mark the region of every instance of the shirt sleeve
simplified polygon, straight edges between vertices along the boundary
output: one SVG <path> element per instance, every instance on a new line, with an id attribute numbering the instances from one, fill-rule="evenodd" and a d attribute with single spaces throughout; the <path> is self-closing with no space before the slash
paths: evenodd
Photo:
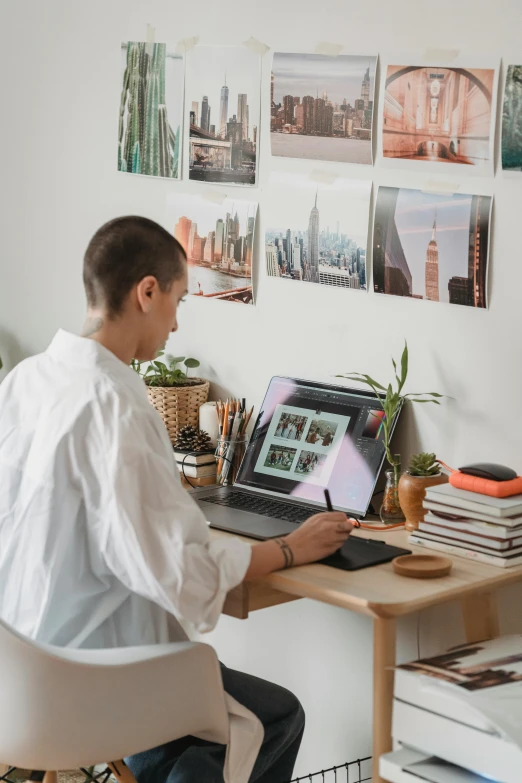
<path id="1" fill-rule="evenodd" d="M 105 445 L 104 475 L 100 477 L 104 490 L 100 495 L 105 498 L 100 519 L 100 533 L 102 554 L 111 572 L 130 590 L 157 603 L 180 620 L 190 621 L 199 632 L 211 631 L 218 621 L 227 592 L 243 580 L 251 560 L 251 545 L 236 539 L 211 539 L 208 525 L 201 510 L 182 486 L 171 443 L 160 419 L 154 409 L 140 411 L 119 411 L 111 442 Z"/>

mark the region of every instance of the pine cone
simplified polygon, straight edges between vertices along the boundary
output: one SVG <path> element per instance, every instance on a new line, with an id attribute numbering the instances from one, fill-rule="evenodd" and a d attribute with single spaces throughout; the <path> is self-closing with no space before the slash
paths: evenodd
<path id="1" fill-rule="evenodd" d="M 200 430 L 195 437 L 193 443 L 193 450 L 197 452 L 213 451 L 210 437 L 208 433 L 204 431 Z"/>
<path id="2" fill-rule="evenodd" d="M 180 430 L 178 437 L 173 447 L 178 450 L 193 452 L 201 452 L 212 451 L 211 438 L 205 431 L 198 430 L 190 425 L 187 425 Z"/>

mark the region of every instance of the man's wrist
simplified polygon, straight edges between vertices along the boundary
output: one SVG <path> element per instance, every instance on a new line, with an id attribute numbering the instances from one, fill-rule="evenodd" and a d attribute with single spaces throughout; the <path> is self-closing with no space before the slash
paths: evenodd
<path id="1" fill-rule="evenodd" d="M 288 542 L 287 538 L 277 538 L 273 540 L 278 546 L 284 558 L 284 568 L 291 568 L 294 564 L 294 554 L 292 548 Z"/>

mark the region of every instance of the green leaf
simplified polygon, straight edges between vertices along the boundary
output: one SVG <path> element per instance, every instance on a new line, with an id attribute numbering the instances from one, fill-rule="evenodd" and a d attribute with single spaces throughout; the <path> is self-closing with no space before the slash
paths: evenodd
<path id="1" fill-rule="evenodd" d="M 422 403 L 431 403 L 435 404 L 440 405 L 440 402 L 437 400 L 421 399 L 415 398 L 417 399 L 411 399 L 411 402 Z"/>
<path id="2" fill-rule="evenodd" d="M 164 350 L 160 350 L 160 352 L 159 350 L 156 356 L 156 358 L 160 358 L 159 357 L 164 355 L 165 353 L 165 351 Z"/>
<path id="3" fill-rule="evenodd" d="M 379 389 L 384 391 L 385 389 L 386 388 L 376 381 L 370 376 L 365 374 L 361 374 L 363 378 L 365 378 L 367 383 Z"/>
<path id="4" fill-rule="evenodd" d="M 176 364 L 185 361 L 185 357 L 183 356 L 181 357 L 172 357 L 170 360 L 171 364 Z"/>
<path id="5" fill-rule="evenodd" d="M 408 350 L 406 340 L 405 345 L 402 355 L 401 360 L 401 379 L 399 385 L 399 394 L 403 387 L 407 379 L 408 369 Z"/>
<path id="6" fill-rule="evenodd" d="M 441 398 L 444 397 L 444 394 L 438 394 L 435 392 L 409 392 L 403 396 L 408 397 L 437 397 Z"/>
<path id="7" fill-rule="evenodd" d="M 392 356 L 392 364 L 394 368 L 395 373 L 395 377 L 399 388 L 399 393 L 401 389 L 400 380 L 397 374 L 397 366 L 395 361 Z"/>
<path id="8" fill-rule="evenodd" d="M 385 392 L 385 387 L 366 374 L 358 373 L 347 373 L 349 374 L 335 376 L 337 377 L 341 377 L 352 380 L 363 382 L 373 387 L 375 387 Z"/>
<path id="9" fill-rule="evenodd" d="M 200 366 L 200 362 L 197 360 L 192 358 L 188 358 L 185 360 L 185 364 L 187 368 L 195 368 Z"/>

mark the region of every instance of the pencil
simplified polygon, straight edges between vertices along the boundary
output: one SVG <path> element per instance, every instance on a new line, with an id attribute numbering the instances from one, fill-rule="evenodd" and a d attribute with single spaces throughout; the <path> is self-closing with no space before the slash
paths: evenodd
<path id="1" fill-rule="evenodd" d="M 228 398 L 227 400 L 224 407 L 223 420 L 223 436 L 226 437 L 228 430 L 229 407 L 229 405 Z"/>
<path id="2" fill-rule="evenodd" d="M 252 407 L 246 418 L 245 424 L 242 430 L 242 432 L 245 432 L 246 430 L 251 417 L 254 409 L 254 406 L 252 406 Z"/>

